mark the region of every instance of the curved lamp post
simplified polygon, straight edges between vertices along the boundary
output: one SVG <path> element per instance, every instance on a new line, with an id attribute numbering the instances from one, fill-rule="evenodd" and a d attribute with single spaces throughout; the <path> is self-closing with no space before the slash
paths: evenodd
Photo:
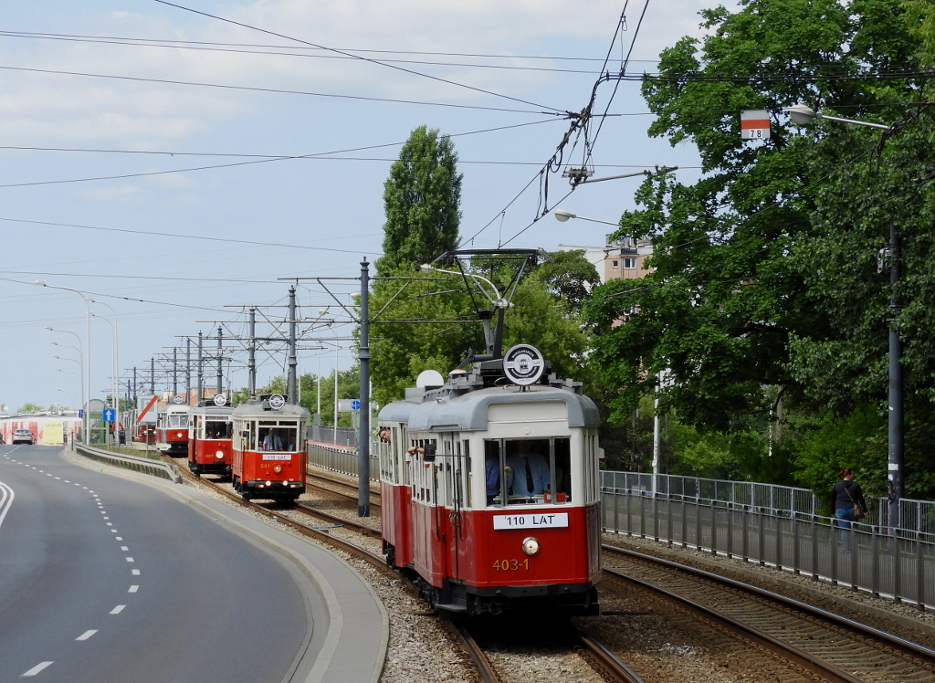
<path id="1" fill-rule="evenodd" d="M 903 376 L 901 363 L 902 343 L 896 329 L 896 316 L 899 310 L 896 299 L 896 287 L 899 276 L 899 250 L 900 240 L 895 223 L 890 223 L 889 229 L 890 273 L 890 297 L 889 306 L 892 316 L 889 321 L 888 344 L 889 367 L 888 374 L 888 517 L 890 528 L 900 527 L 899 506 L 904 486 L 903 472 L 904 464 Z M 802 104 L 796 104 L 786 109 L 793 123 L 799 125 L 807 125 L 816 119 L 820 119 L 890 131 L 892 126 L 825 115 Z"/>
<path id="2" fill-rule="evenodd" d="M 119 446 L 119 429 L 120 419 L 118 385 L 118 333 L 117 316 L 114 310 L 109 304 L 93 299 L 87 299 L 91 303 L 96 303 L 106 306 L 111 310 L 114 320 L 112 322 L 107 318 L 91 311 L 92 316 L 102 319 L 110 325 L 112 329 L 112 340 L 113 356 L 112 399 L 113 407 L 115 412 L 114 417 L 114 436 L 115 444 Z"/>
<path id="3" fill-rule="evenodd" d="M 577 219 L 614 226 L 618 228 L 620 227 L 619 223 L 612 222 L 603 220 L 579 216 L 569 211 L 562 209 L 554 209 L 553 214 L 558 221 L 562 222 L 566 222 L 571 219 Z"/>
<path id="4" fill-rule="evenodd" d="M 85 302 L 87 310 L 86 345 L 85 343 L 86 353 L 85 386 L 87 401 L 88 403 L 82 406 L 85 413 L 83 421 L 84 429 L 85 443 L 90 444 L 90 417 L 88 408 L 91 397 L 91 345 L 90 322 L 91 314 L 90 305 L 86 296 L 78 290 L 68 287 L 49 285 L 45 280 L 36 280 L 34 284 L 49 288 L 73 292 L 79 295 Z"/>

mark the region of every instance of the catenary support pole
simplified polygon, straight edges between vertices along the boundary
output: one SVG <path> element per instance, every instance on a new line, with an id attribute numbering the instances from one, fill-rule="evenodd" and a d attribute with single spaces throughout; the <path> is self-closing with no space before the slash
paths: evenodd
<path id="1" fill-rule="evenodd" d="M 369 366 L 370 360 L 369 335 L 369 263 L 365 257 L 361 264 L 360 320 L 359 356 L 360 378 L 360 413 L 358 442 L 359 460 L 358 469 L 359 473 L 358 512 L 359 517 L 369 517 L 370 498 L 370 387 Z"/>
<path id="2" fill-rule="evenodd" d="M 903 440 L 904 432 L 903 403 L 903 376 L 901 363 L 902 345 L 898 331 L 898 318 L 899 310 L 896 291 L 900 273 L 900 240 L 895 223 L 890 225 L 890 301 L 889 332 L 888 427 L 888 510 L 889 526 L 897 529 L 900 525 L 899 505 L 903 492 Z"/>

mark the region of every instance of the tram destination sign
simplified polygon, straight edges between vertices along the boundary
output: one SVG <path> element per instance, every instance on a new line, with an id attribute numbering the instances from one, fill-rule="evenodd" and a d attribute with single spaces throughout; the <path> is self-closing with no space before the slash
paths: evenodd
<path id="1" fill-rule="evenodd" d="M 493 518 L 493 526 L 494 530 L 515 529 L 542 528 L 552 527 L 555 528 L 568 527 L 568 514 L 563 512 L 561 513 L 544 513 L 528 512 L 530 513 L 503 515 L 495 515 Z"/>

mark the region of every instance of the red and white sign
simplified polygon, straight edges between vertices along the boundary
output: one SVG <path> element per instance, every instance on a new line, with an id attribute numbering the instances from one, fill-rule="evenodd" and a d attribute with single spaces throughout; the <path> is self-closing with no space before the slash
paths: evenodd
<path id="1" fill-rule="evenodd" d="M 745 110 L 741 112 L 741 137 L 745 140 L 768 139 L 770 136 L 770 122 L 767 110 Z"/>

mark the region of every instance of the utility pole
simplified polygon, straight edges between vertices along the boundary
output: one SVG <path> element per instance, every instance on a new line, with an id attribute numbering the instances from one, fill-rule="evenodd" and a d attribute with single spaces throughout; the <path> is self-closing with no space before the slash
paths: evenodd
<path id="1" fill-rule="evenodd" d="M 216 394 L 220 395 L 223 390 L 223 352 L 222 347 L 223 333 L 222 328 L 219 324 L 218 331 L 217 350 L 218 348 L 217 365 Z"/>
<path id="2" fill-rule="evenodd" d="M 288 350 L 288 380 L 287 389 L 289 402 L 293 404 L 297 404 L 297 379 L 296 375 L 297 369 L 296 334 L 296 286 L 291 286 L 289 292 L 289 327 Z"/>
<path id="3" fill-rule="evenodd" d="M 191 382 L 191 338 L 186 336 L 186 402 L 189 406 L 191 403 L 191 391 L 192 387 Z"/>
<path id="4" fill-rule="evenodd" d="M 358 439 L 359 463 L 358 517 L 369 517 L 370 475 L 370 388 L 369 365 L 371 357 L 369 343 L 369 263 L 365 257 L 361 263 L 360 318 L 360 331 L 359 354 L 360 376 L 359 394 L 360 398 L 360 430 Z"/>
<path id="5" fill-rule="evenodd" d="M 890 297 L 889 305 L 890 313 L 888 338 L 889 356 L 888 405 L 888 507 L 889 526 L 894 529 L 900 526 L 899 506 L 903 491 L 904 448 L 903 377 L 901 361 L 902 345 L 897 328 L 899 309 L 896 294 L 899 277 L 900 241 L 895 223 L 890 223 L 889 238 Z"/>
<path id="6" fill-rule="evenodd" d="M 199 331 L 198 336 L 197 361 L 198 365 L 197 372 L 197 381 L 196 404 L 200 403 L 203 397 L 203 335 L 201 331 Z"/>
<path id="7" fill-rule="evenodd" d="M 248 398 L 253 397 L 256 393 L 256 307 L 249 307 L 249 330 L 248 353 Z"/>

